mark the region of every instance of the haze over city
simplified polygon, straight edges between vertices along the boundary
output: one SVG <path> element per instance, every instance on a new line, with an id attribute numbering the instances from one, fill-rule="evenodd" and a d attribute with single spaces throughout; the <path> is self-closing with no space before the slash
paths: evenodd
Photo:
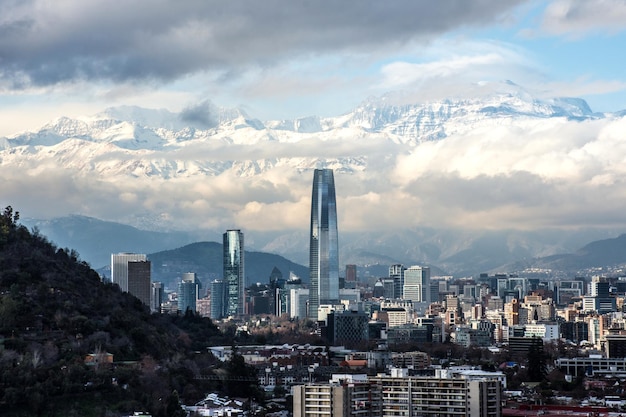
<path id="1" fill-rule="evenodd" d="M 1 199 L 30 217 L 51 217 L 77 213 L 109 220 L 126 221 L 131 213 L 167 218 L 172 227 L 221 229 L 235 226 L 249 231 L 306 230 L 310 198 L 310 170 L 318 165 L 336 169 L 339 225 L 342 231 L 389 230 L 416 226 L 496 229 L 593 228 L 624 232 L 624 145 L 626 85 L 622 62 L 626 36 L 626 4 L 622 1 L 562 1 L 353 2 L 247 2 L 155 3 L 139 1 L 111 8 L 109 2 L 4 2 L 0 7 L 0 125 Z M 21 149 L 14 157 L 12 138 L 25 131 L 37 132 L 47 123 L 63 116 L 85 120 L 109 107 L 128 106 L 168 110 L 177 114 L 180 130 L 186 123 L 198 129 L 211 127 L 215 106 L 241 109 L 252 119 L 267 121 L 314 116 L 330 118 L 351 112 L 369 98 L 371 104 L 421 105 L 448 99 L 492 100 L 505 95 L 530 103 L 562 97 L 584 98 L 592 110 L 585 118 L 527 115 L 522 104 L 511 116 L 484 124 L 479 120 L 447 125 L 445 138 L 405 137 L 338 125 L 325 133 L 274 134 L 273 141 L 231 130 L 210 144 L 176 149 L 166 147 L 130 152 L 126 149 L 88 150 L 81 158 L 54 142 L 48 155 L 43 144 Z M 255 170 L 204 168 L 204 175 L 184 176 L 180 170 L 154 176 L 109 174 L 92 166 L 109 161 L 112 166 L 143 158 L 152 161 L 174 160 L 186 169 L 196 160 L 247 162 L 261 167 Z M 147 115 L 127 109 L 126 117 Z"/>

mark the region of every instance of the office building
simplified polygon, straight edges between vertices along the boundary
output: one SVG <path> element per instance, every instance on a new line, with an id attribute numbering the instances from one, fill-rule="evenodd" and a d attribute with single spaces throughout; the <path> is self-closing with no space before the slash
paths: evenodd
<path id="1" fill-rule="evenodd" d="M 352 264 L 348 264 L 346 265 L 345 274 L 345 285 L 344 283 L 345 288 L 351 289 L 356 288 L 357 280 L 357 265 Z"/>
<path id="2" fill-rule="evenodd" d="M 394 283 L 394 289 L 392 298 L 402 298 L 404 282 L 404 273 L 407 268 L 400 264 L 394 264 L 389 267 L 389 277 Z"/>
<path id="3" fill-rule="evenodd" d="M 129 261 L 127 265 L 128 271 L 128 292 L 138 298 L 146 306 L 150 307 L 151 303 L 151 262 L 146 260 L 142 261 Z"/>
<path id="4" fill-rule="evenodd" d="M 161 304 L 164 302 L 165 296 L 163 284 L 160 282 L 153 282 L 151 285 L 152 292 L 151 293 L 151 312 L 161 312 Z"/>
<path id="5" fill-rule="evenodd" d="M 225 289 L 224 281 L 220 280 L 215 280 L 210 283 L 210 298 L 211 302 L 210 311 L 210 318 L 214 320 L 218 320 L 224 317 L 224 287 Z"/>
<path id="6" fill-rule="evenodd" d="M 224 316 L 241 316 L 245 315 L 245 271 L 244 248 L 244 234 L 239 230 L 228 230 L 223 235 L 223 278 L 225 287 L 224 292 Z"/>
<path id="7" fill-rule="evenodd" d="M 177 301 L 178 305 L 178 311 L 184 314 L 188 310 L 195 313 L 197 310 L 197 302 L 199 295 L 200 284 L 195 273 L 191 272 L 187 273 L 184 273 L 181 280 L 178 284 L 178 297 Z"/>
<path id="8" fill-rule="evenodd" d="M 126 253 L 111 254 L 111 281 L 119 286 L 122 291 L 128 292 L 128 263 L 131 261 L 146 261 L 147 259 L 146 254 Z"/>
<path id="9" fill-rule="evenodd" d="M 274 315 L 280 316 L 282 311 L 282 300 L 280 294 L 285 285 L 285 280 L 283 279 L 282 272 L 276 267 L 274 267 L 270 275 L 269 280 L 269 288 L 270 292 L 269 297 L 270 297 L 269 304 L 269 312 Z"/>
<path id="10" fill-rule="evenodd" d="M 147 306 L 151 306 L 151 265 L 145 254 L 125 253 L 111 254 L 111 278 L 113 283 L 118 285 L 122 291 L 130 293 L 141 300 Z"/>
<path id="11" fill-rule="evenodd" d="M 310 242 L 309 267 L 310 273 L 309 318 L 317 320 L 318 307 L 322 304 L 335 304 L 339 297 L 339 275 L 338 234 L 334 177 L 332 169 L 315 169 L 314 174 L 312 192 L 310 228 Z"/>
<path id="12" fill-rule="evenodd" d="M 297 318 L 302 319 L 307 317 L 307 302 L 310 297 L 310 293 L 309 289 L 297 288 L 291 288 L 289 298 L 290 298 L 289 305 L 290 308 L 289 315 L 292 318 Z M 317 313 L 316 318 L 317 320 Z"/>
<path id="13" fill-rule="evenodd" d="M 413 301 L 413 303 L 431 303 L 430 272 L 430 267 L 412 266 L 405 270 L 404 273 L 403 299 Z"/>
<path id="14" fill-rule="evenodd" d="M 368 340 L 369 336 L 368 328 L 369 316 L 363 312 L 351 311 L 333 311 L 328 314 L 326 322 L 326 337 L 329 342 L 334 345 L 344 345 L 352 347 Z"/>

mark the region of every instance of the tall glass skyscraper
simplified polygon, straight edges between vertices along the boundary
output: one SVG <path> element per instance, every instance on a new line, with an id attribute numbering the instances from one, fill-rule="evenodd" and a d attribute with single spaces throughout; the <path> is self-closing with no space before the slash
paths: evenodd
<path id="1" fill-rule="evenodd" d="M 339 271 L 338 248 L 338 234 L 334 177 L 332 169 L 316 169 L 314 173 L 312 193 L 310 239 L 310 262 L 309 266 L 310 272 L 309 318 L 317 320 L 318 314 L 318 307 L 322 304 L 333 304 L 339 301 Z"/>
<path id="2" fill-rule="evenodd" d="M 228 230 L 223 235 L 223 252 L 224 292 L 224 302 L 225 316 L 241 316 L 245 314 L 245 291 L 244 256 L 244 234 L 239 230 Z"/>

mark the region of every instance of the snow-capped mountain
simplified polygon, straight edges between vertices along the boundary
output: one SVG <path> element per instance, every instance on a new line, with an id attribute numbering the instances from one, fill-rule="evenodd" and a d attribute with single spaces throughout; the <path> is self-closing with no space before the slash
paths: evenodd
<path id="1" fill-rule="evenodd" d="M 0 138 L 0 163 L 5 183 L 0 198 L 38 217 L 76 213 L 138 225 L 142 218 L 156 219 L 169 229 L 218 229 L 234 226 L 274 233 L 274 239 L 256 238 L 261 245 L 282 254 L 306 253 L 306 241 L 298 249 L 279 230 L 306 229 L 309 177 L 303 174 L 317 167 L 333 168 L 341 176 L 343 218 L 351 231 L 370 226 L 386 230 L 401 226 L 404 233 L 423 223 L 446 224 L 450 227 L 478 226 L 481 220 L 490 229 L 514 229 L 523 221 L 530 222 L 556 207 L 550 200 L 568 202 L 569 187 L 554 188 L 554 181 L 572 181 L 572 202 L 584 195 L 580 183 L 609 196 L 608 187 L 620 180 L 626 152 L 615 146 L 626 119 L 622 113 L 594 113 L 582 98 L 540 98 L 511 82 L 478 84 L 473 91 L 428 102 L 401 92 L 367 99 L 350 112 L 334 117 L 308 117 L 295 120 L 260 121 L 238 109 L 226 109 L 209 102 L 178 113 L 127 106 L 108 109 L 99 114 L 77 118 L 62 117 L 34 130 Z M 401 239 L 403 258 L 437 263 L 469 249 L 475 240 L 466 236 L 462 242 L 448 237 L 445 249 L 425 234 L 411 249 L 406 237 Z M 379 241 L 370 234 L 360 242 L 394 254 L 394 233 L 387 232 Z M 546 255 L 566 248 L 526 242 L 524 256 Z M 343 243 L 353 251 L 344 260 L 363 259 L 367 250 L 352 241 Z M 511 206 L 541 194 L 532 204 L 533 212 L 526 217 Z M 546 220 L 555 224 L 538 223 L 541 228 L 559 227 L 564 220 L 555 215 Z M 592 229 L 593 225 L 581 224 L 582 212 L 572 222 Z M 517 243 L 507 249 L 511 254 L 520 249 Z M 472 214 L 464 219 L 459 207 Z M 619 206 L 621 201 L 606 206 Z"/>
<path id="2" fill-rule="evenodd" d="M 417 104 L 393 104 L 399 99 L 392 94 L 382 97 L 368 99 L 351 112 L 340 116 L 327 118 L 312 117 L 290 120 L 262 122 L 247 115 L 242 110 L 219 108 L 211 103 L 205 103 L 201 111 L 175 113 L 162 109 L 156 110 L 127 106 L 108 109 L 99 114 L 81 119 L 59 118 L 34 131 L 16 134 L 2 140 L 4 163 L 19 164 L 23 162 L 53 159 L 65 167 L 79 170 L 83 174 L 94 173 L 108 177 L 121 177 L 160 176 L 164 178 L 195 175 L 217 175 L 229 169 L 243 175 L 256 175 L 277 164 L 287 163 L 298 169 L 307 169 L 320 162 L 313 158 L 307 161 L 301 159 L 288 161 L 283 158 L 261 157 L 255 161 L 234 159 L 214 161 L 207 159 L 190 161 L 177 159 L 177 152 L 190 148 L 237 145 L 250 146 L 265 142 L 296 143 L 314 138 L 322 143 L 341 141 L 365 141 L 374 136 L 393 143 L 415 145 L 425 141 L 434 141 L 482 127 L 509 125 L 540 118 L 589 119 L 605 116 L 592 113 L 584 100 L 572 98 L 536 99 L 520 87 L 509 82 L 487 95 L 470 98 L 448 98 L 440 101 Z M 358 157 L 352 158 L 341 158 L 333 162 L 345 171 L 359 170 L 364 160 Z"/>

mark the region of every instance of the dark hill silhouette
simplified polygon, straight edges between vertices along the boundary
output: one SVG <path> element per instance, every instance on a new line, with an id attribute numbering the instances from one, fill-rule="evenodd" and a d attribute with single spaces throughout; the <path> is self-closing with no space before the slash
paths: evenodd
<path id="1" fill-rule="evenodd" d="M 207 346 L 233 343 L 234 330 L 228 335 L 222 334 L 211 320 L 188 313 L 179 316 L 153 314 L 134 296 L 121 292 L 116 285 L 103 283 L 98 274 L 85 262 L 79 261 L 76 251 L 56 247 L 43 236 L 18 224 L 19 215 L 8 206 L 0 215 L 0 404 L 1 414 L 10 416 L 129 415 L 134 411 L 147 410 L 154 416 L 180 416 L 179 395 L 194 403 L 203 397 L 203 392 L 219 389 L 215 381 L 204 384 L 193 379 L 200 373 L 214 375 L 216 371 L 229 372 L 227 366 L 205 351 Z M 98 365 L 87 366 L 84 361 L 92 353 Z M 112 354 L 113 364 L 106 364 L 107 355 Z"/>

